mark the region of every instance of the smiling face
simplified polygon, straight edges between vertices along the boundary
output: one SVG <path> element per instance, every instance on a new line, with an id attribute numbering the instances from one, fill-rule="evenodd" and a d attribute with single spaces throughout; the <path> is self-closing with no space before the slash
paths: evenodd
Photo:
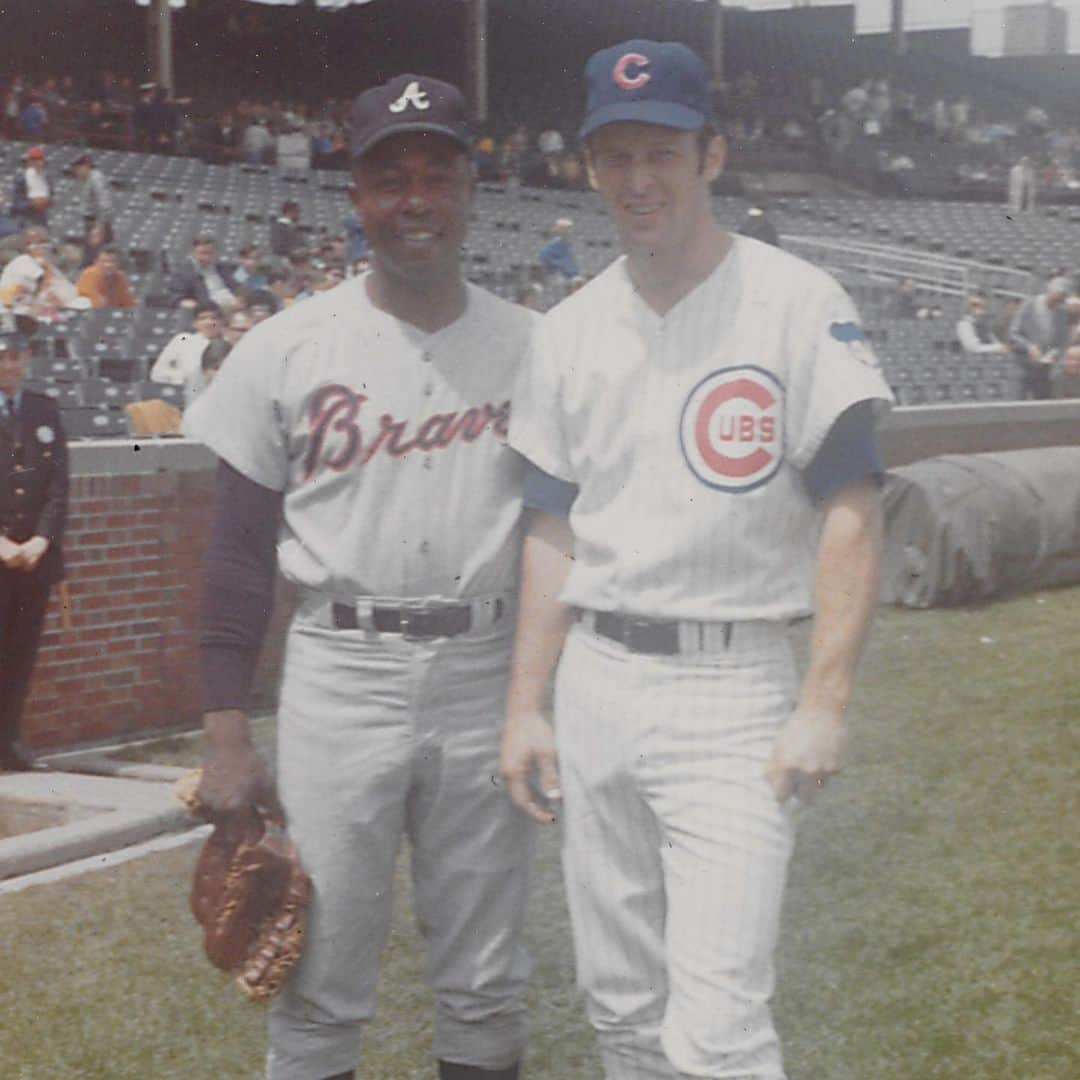
<path id="1" fill-rule="evenodd" d="M 637 122 L 618 122 L 604 125 L 589 136 L 587 162 L 591 185 L 603 196 L 614 219 L 625 251 L 630 257 L 692 251 L 694 239 L 706 233 L 712 220 L 709 207 L 709 185 L 724 168 L 724 142 L 719 136 L 709 141 L 702 155 L 698 133 Z"/>
<path id="2" fill-rule="evenodd" d="M 412 132 L 387 138 L 378 143 L 354 165 L 352 198 L 366 230 L 376 272 L 399 281 L 420 284 L 458 276 L 460 255 L 473 188 L 467 157 L 461 145 L 445 135 Z"/>

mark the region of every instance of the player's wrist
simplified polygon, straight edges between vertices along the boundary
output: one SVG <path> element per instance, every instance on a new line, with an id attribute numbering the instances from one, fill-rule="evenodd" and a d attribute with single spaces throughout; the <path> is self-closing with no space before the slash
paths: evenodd
<path id="1" fill-rule="evenodd" d="M 238 709 L 209 710 L 204 716 L 204 735 L 209 750 L 252 750 L 252 743 L 247 713 Z"/>

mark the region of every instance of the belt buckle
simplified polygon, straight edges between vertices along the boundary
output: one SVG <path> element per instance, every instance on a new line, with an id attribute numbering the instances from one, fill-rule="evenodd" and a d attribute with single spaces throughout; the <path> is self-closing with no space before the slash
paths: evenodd
<path id="1" fill-rule="evenodd" d="M 679 653 L 678 629 L 677 624 L 663 622 L 659 623 L 655 620 L 636 618 L 626 619 L 626 636 L 625 644 L 634 651 L 651 653 L 655 655 L 675 655 Z M 673 629 L 674 635 L 668 635 Z"/>
<path id="2" fill-rule="evenodd" d="M 426 635 L 420 630 L 419 625 L 427 611 L 419 604 L 402 604 L 398 610 L 399 618 L 399 632 L 404 640 L 416 641 L 431 636 L 430 632 Z"/>

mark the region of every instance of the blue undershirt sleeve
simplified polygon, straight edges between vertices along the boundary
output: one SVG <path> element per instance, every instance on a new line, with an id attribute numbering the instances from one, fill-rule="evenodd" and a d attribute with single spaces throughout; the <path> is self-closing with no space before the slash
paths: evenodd
<path id="1" fill-rule="evenodd" d="M 577 485 L 557 478 L 542 470 L 526 459 L 526 464 L 522 492 L 523 502 L 526 509 L 537 510 L 562 517 L 567 517 L 579 490 Z"/>
<path id="2" fill-rule="evenodd" d="M 827 499 L 833 492 L 844 485 L 870 476 L 880 480 L 884 475 L 877 444 L 873 402 L 868 400 L 854 403 L 836 419 L 817 452 L 803 472 L 803 483 L 813 499 L 820 501 Z"/>

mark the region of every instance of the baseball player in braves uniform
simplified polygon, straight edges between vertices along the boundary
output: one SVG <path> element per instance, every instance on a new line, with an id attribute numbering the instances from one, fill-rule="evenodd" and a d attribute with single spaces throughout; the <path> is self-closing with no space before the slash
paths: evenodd
<path id="1" fill-rule="evenodd" d="M 785 1074 L 769 1011 L 779 911 L 792 838 L 790 794 L 812 795 L 840 766 L 844 748 L 844 710 L 875 599 L 880 532 L 874 416 L 890 399 L 847 296 L 829 275 L 768 245 L 722 231 L 711 215 L 708 188 L 723 166 L 724 142 L 711 134 L 707 71 L 684 45 L 638 40 L 604 50 L 589 60 L 585 137 L 591 182 L 607 200 L 625 255 L 539 322 L 515 397 L 510 443 L 531 462 L 523 487 L 531 515 L 524 545 L 520 605 L 501 766 L 513 801 L 540 822 L 564 799 L 565 870 L 579 974 L 609 1080 L 684 1077 L 777 1080 Z M 817 608 L 808 671 L 797 681 L 787 627 Z M 540 709 L 543 687 L 557 660 L 554 734 Z"/>
<path id="2" fill-rule="evenodd" d="M 303 956 L 269 1017 L 269 1080 L 318 1080 L 354 1076 L 363 1024 L 373 1015 L 378 957 L 388 931 L 394 863 L 403 836 L 409 841 L 419 925 L 426 943 L 426 974 L 436 1001 L 434 1045 L 442 1080 L 514 1080 L 526 1038 L 524 994 L 529 965 L 520 940 L 532 829 L 495 784 L 520 547 L 521 461 L 506 445 L 510 393 L 534 316 L 462 281 L 459 259 L 472 192 L 464 100 L 454 86 L 408 74 L 360 95 L 351 114 L 354 198 L 373 251 L 372 270 L 257 326 L 231 354 L 212 387 L 188 414 L 188 429 L 221 457 L 213 538 L 207 555 L 201 633 L 209 747 L 200 796 L 223 812 L 254 802 L 274 809 L 278 797 L 315 891 Z M 272 591 L 275 545 L 279 567 L 299 588 L 299 605 L 290 630 L 280 698 L 277 792 L 251 747 L 244 709 Z"/>

